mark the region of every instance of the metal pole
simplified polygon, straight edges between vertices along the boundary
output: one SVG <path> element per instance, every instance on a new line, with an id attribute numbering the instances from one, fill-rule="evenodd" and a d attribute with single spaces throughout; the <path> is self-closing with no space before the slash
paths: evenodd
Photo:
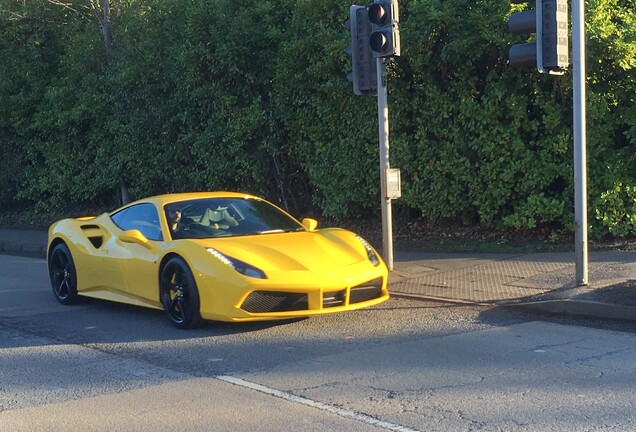
<path id="1" fill-rule="evenodd" d="M 386 170 L 390 168 L 389 161 L 389 127 L 388 114 L 387 91 L 387 77 L 385 64 L 383 58 L 376 58 L 377 80 L 378 115 L 379 131 L 379 145 L 380 167 L 381 195 L 382 231 L 383 245 L 383 258 L 389 270 L 393 271 L 393 250 L 392 227 L 392 218 L 391 199 L 387 198 L 386 181 L 385 176 Z"/>
<path id="2" fill-rule="evenodd" d="M 586 94 L 585 71 L 585 23 L 584 0 L 572 0 L 573 51 L 573 121 L 574 155 L 575 205 L 575 228 L 576 282 L 579 286 L 588 284 L 588 280 L 587 199 L 586 138 Z"/>

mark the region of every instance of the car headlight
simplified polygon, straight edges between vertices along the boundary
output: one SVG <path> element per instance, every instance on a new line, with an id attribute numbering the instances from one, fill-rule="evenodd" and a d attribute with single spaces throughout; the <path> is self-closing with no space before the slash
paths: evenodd
<path id="1" fill-rule="evenodd" d="M 367 256 L 369 260 L 374 266 L 378 266 L 380 263 L 380 261 L 377 255 L 374 250 L 369 244 L 368 242 L 361 237 L 357 235 L 356 236 L 356 237 L 361 243 L 364 247 L 367 253 Z"/>
<path id="2" fill-rule="evenodd" d="M 224 254 L 213 248 L 206 248 L 206 250 L 222 262 L 232 268 L 239 273 L 245 276 L 253 278 L 263 279 L 267 279 L 266 274 L 261 270 L 255 267 L 240 260 L 231 257 Z"/>

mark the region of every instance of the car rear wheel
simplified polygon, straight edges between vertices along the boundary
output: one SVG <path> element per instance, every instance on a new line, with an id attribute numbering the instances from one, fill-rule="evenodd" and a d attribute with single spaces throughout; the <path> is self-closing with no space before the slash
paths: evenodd
<path id="1" fill-rule="evenodd" d="M 175 327 L 182 329 L 196 328 L 201 325 L 203 321 L 200 315 L 200 304 L 197 286 L 191 271 L 186 263 L 181 258 L 175 257 L 169 260 L 164 266 L 161 272 L 160 279 L 160 295 L 166 316 Z"/>
<path id="2" fill-rule="evenodd" d="M 69 249 L 64 243 L 60 243 L 52 250 L 49 260 L 49 274 L 54 297 L 62 304 L 67 305 L 76 303 L 78 301 L 77 286 L 77 275 L 73 259 Z"/>

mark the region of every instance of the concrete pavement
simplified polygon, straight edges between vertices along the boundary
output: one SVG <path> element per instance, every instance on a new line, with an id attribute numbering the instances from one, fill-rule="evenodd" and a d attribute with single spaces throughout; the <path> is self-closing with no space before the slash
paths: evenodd
<path id="1" fill-rule="evenodd" d="M 571 314 L 602 318 L 636 320 L 636 252 L 589 252 L 589 286 L 577 287 L 575 281 L 574 253 L 490 254 L 474 253 L 450 254 L 407 252 L 399 252 L 395 253 L 395 268 L 389 279 L 389 289 L 393 295 L 458 303 L 517 306 L 541 310 L 546 312 Z M 46 231 L 30 230 L 0 229 L 0 253 L 45 258 L 47 235 Z"/>
<path id="2" fill-rule="evenodd" d="M 466 254 L 396 253 L 395 269 L 390 276 L 390 291 L 395 295 L 476 304 L 503 305 L 524 307 L 552 313 L 561 313 L 601 318 L 636 320 L 636 252 L 595 252 L 589 252 L 589 285 L 576 287 L 574 253 L 488 254 Z"/>

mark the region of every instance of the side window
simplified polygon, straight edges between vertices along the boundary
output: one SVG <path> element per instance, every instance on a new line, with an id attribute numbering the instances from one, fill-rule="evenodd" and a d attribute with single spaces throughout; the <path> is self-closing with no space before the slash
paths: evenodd
<path id="1" fill-rule="evenodd" d="M 124 217 L 128 210 L 128 208 L 126 208 L 112 215 L 111 216 L 112 221 L 119 227 L 121 228 L 121 224 Z"/>
<path id="2" fill-rule="evenodd" d="M 157 210 L 153 204 L 148 203 L 145 203 L 132 206 L 111 216 L 111 218 L 116 225 L 124 231 L 133 229 L 137 229 L 146 237 L 151 240 L 162 241 L 163 239 Z"/>

